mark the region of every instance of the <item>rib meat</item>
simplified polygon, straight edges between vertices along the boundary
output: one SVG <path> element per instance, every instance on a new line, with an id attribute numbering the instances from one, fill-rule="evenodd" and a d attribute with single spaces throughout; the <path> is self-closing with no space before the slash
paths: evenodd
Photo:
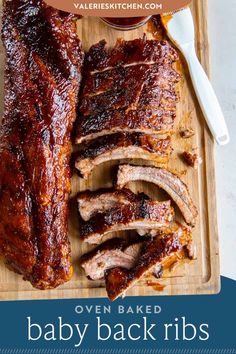
<path id="1" fill-rule="evenodd" d="M 89 92 L 90 83 L 86 76 L 85 87 L 82 96 L 80 106 L 80 111 L 84 116 L 95 115 L 107 110 L 113 110 L 125 108 L 130 106 L 138 108 L 150 107 L 157 108 L 164 106 L 170 110 L 175 110 L 176 104 L 178 97 L 173 89 L 174 85 L 177 81 L 177 75 L 171 66 L 162 66 L 159 64 L 146 65 L 135 65 L 124 68 L 119 66 L 113 70 L 96 74 L 92 74 L 92 79 L 91 90 L 95 93 Z M 101 79 L 101 74 L 105 78 Z M 107 79 L 108 75 L 112 79 Z M 113 79 L 113 86 L 111 82 Z"/>
<path id="2" fill-rule="evenodd" d="M 147 200 L 150 198 L 144 194 L 135 194 L 128 189 L 115 190 L 113 189 L 103 189 L 94 192 L 88 191 L 79 193 L 78 198 L 78 204 L 80 215 L 84 221 L 88 221 L 92 217 L 98 213 L 103 213 L 113 208 L 123 204 L 126 205 L 134 203 L 139 202 L 141 198 Z"/>
<path id="3" fill-rule="evenodd" d="M 173 68 L 173 64 L 177 59 L 177 52 L 166 42 L 162 41 L 148 40 L 144 38 L 131 41 L 118 40 L 114 49 L 108 50 L 104 41 L 93 46 L 88 53 L 85 60 L 83 86 L 81 93 L 76 142 L 80 143 L 85 140 L 90 140 L 105 135 L 124 131 L 131 132 L 141 132 L 147 134 L 165 133 L 172 131 L 176 110 L 176 103 L 178 99 L 175 89 L 175 85 L 179 80 L 179 76 Z"/>
<path id="4" fill-rule="evenodd" d="M 171 257 L 176 254 L 176 255 L 191 243 L 191 235 L 187 229 L 180 228 L 175 232 L 163 233 L 159 236 L 144 242 L 138 259 L 134 267 L 130 269 L 125 269 L 125 266 L 108 269 L 105 273 L 106 288 L 109 299 L 113 301 L 120 296 L 124 295 L 126 291 L 155 267 L 159 266 L 166 262 Z"/>
<path id="5" fill-rule="evenodd" d="M 117 134 L 105 136 L 97 139 L 91 143 L 84 145 L 82 149 L 79 151 L 75 166 L 80 172 L 83 177 L 87 179 L 94 167 L 108 161 L 123 159 L 139 159 L 156 162 L 156 163 L 163 164 L 168 162 L 172 150 L 170 137 L 163 139 L 139 133 L 117 133 Z"/>
<path id="6" fill-rule="evenodd" d="M 78 144 L 98 138 L 107 135 L 122 132 L 132 133 L 137 132 L 152 135 L 158 134 L 161 135 L 173 132 L 175 116 L 175 112 L 166 111 L 162 108 L 158 109 L 139 109 L 135 110 L 125 109 L 121 109 L 113 111 L 105 111 L 99 114 L 90 117 L 82 116 L 77 120 L 76 137 L 76 143 Z"/>
<path id="7" fill-rule="evenodd" d="M 80 264 L 84 270 L 87 277 L 91 280 L 101 280 L 105 278 L 105 273 L 112 268 L 120 267 L 128 270 L 134 268 L 138 262 L 146 243 L 150 241 L 150 237 L 143 238 L 143 237 L 138 236 L 132 240 L 125 240 L 121 238 L 116 238 L 108 240 L 90 252 L 81 257 Z M 163 270 L 163 266 L 168 267 L 168 268 L 180 258 L 182 258 L 179 252 L 178 257 L 170 257 L 165 263 L 157 265 L 152 271 L 153 275 L 158 278 L 162 277 Z M 185 227 L 179 224 L 173 224 L 170 229 L 168 229 L 164 232 L 169 233 L 183 232 L 187 233 L 188 231 Z M 187 255 L 190 260 L 192 257 L 191 251 L 192 247 L 191 239 L 189 234 L 189 242 L 186 246 L 184 254 L 184 259 Z M 158 235 L 160 235 L 160 230 Z"/>
<path id="8" fill-rule="evenodd" d="M 157 168 L 153 167 L 148 167 L 125 165 L 119 167 L 117 182 L 118 187 L 122 188 L 130 182 L 137 181 L 143 181 L 150 182 L 155 184 L 159 187 L 163 189 L 168 193 L 178 206 L 182 213 L 185 219 L 188 224 L 194 226 L 198 215 L 197 209 L 193 202 L 186 185 L 178 176 L 164 169 Z"/>
<path id="9" fill-rule="evenodd" d="M 80 230 L 80 236 L 82 240 L 91 244 L 100 244 L 105 236 L 110 233 L 125 230 L 142 229 L 157 229 L 168 226 L 174 215 L 174 211 L 169 202 L 158 202 L 146 199 L 146 197 L 141 197 L 140 200 L 129 204 L 123 204 L 117 207 L 115 207 L 102 214 L 99 213 L 86 222 L 81 221 Z"/>
<path id="10" fill-rule="evenodd" d="M 9 268 L 20 274 L 35 287 L 41 289 L 53 288 L 71 279 L 72 271 L 70 249 L 67 231 L 68 215 L 68 197 L 70 190 L 70 172 L 69 163 L 71 152 L 71 132 L 76 110 L 77 97 L 81 78 L 81 68 L 83 57 L 80 44 L 76 34 L 76 24 L 71 14 L 63 13 L 46 5 L 43 1 L 5 0 L 3 17 L 2 36 L 6 52 L 5 87 L 5 111 L 0 133 L 0 252 Z"/>
<path id="11" fill-rule="evenodd" d="M 160 64 L 168 64 L 172 63 L 178 59 L 178 55 L 174 49 L 168 42 L 164 41 L 148 40 L 144 37 L 143 39 L 137 39 L 130 41 L 125 41 L 122 39 L 118 40 L 115 47 L 109 50 L 106 47 L 106 41 L 104 40 L 100 41 L 99 43 L 92 46 L 87 54 L 85 65 L 85 70 L 88 72 L 95 73 L 99 71 L 103 71 L 108 70 L 118 65 L 127 66 L 144 63 L 147 64 L 153 64 L 158 62 Z"/>
<path id="12" fill-rule="evenodd" d="M 148 74 L 152 74 L 153 78 L 155 78 L 156 84 L 165 90 L 171 90 L 171 86 L 172 82 L 177 82 L 178 77 L 175 71 L 171 66 L 167 69 L 167 65 L 162 63 L 157 65 L 155 62 L 149 63 L 139 64 L 135 62 L 131 65 L 126 65 L 117 64 L 112 68 L 104 71 L 92 72 L 85 68 L 86 78 L 83 89 L 83 98 L 87 97 L 91 97 L 104 92 L 114 90 L 118 90 L 120 86 L 124 83 L 127 87 L 127 83 L 132 84 L 133 82 L 133 78 L 138 76 L 140 80 L 146 78 Z M 165 77 L 168 76 L 168 79 Z"/>
<path id="13" fill-rule="evenodd" d="M 99 280 L 104 279 L 105 273 L 108 270 L 117 267 L 122 267 L 126 269 L 130 269 L 134 267 L 139 257 L 142 246 L 142 242 L 139 240 L 128 242 L 123 239 L 116 238 L 107 241 L 100 246 L 94 250 L 87 254 L 82 257 L 80 263 L 85 272 L 87 277 L 92 280 Z"/>

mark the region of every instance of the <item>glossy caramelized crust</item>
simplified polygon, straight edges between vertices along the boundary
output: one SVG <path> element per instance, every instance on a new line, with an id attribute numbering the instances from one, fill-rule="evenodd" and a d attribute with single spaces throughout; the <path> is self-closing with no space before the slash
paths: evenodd
<path id="1" fill-rule="evenodd" d="M 97 114 L 106 110 L 112 110 L 130 107 L 143 108 L 147 107 L 158 108 L 161 106 L 167 106 L 170 110 L 175 109 L 176 101 L 179 99 L 173 89 L 174 85 L 177 81 L 176 77 L 177 75 L 172 68 L 168 66 L 167 68 L 156 64 L 150 65 L 139 65 L 126 68 L 123 68 L 124 71 L 128 71 L 128 73 L 120 71 L 120 77 L 113 77 L 114 83 L 110 88 L 105 78 L 105 83 L 101 82 L 100 83 L 101 88 L 97 82 L 97 74 L 93 74 L 96 85 L 97 90 L 94 89 L 94 82 L 91 89 L 95 91 L 94 93 L 85 94 L 83 93 L 80 106 L 80 112 L 86 116 Z M 85 91 L 89 91 L 88 83 L 85 78 Z M 111 78 L 114 70 L 112 70 L 110 74 Z"/>
<path id="2" fill-rule="evenodd" d="M 129 133 L 138 132 L 151 135 L 160 134 L 165 134 L 173 132 L 175 116 L 175 112 L 167 111 L 161 109 L 141 109 L 133 110 L 119 109 L 112 111 L 105 111 L 97 115 L 88 117 L 84 116 L 80 117 L 77 121 L 76 134 L 77 132 L 76 143 L 79 144 L 85 141 L 89 141 L 105 135 L 108 135 L 120 132 L 125 132 Z"/>
<path id="3" fill-rule="evenodd" d="M 123 85 L 127 86 L 134 84 L 134 77 L 139 80 L 139 81 L 135 83 L 136 85 L 141 80 L 147 80 L 144 84 L 153 84 L 153 80 L 155 80 L 156 85 L 165 90 L 172 90 L 172 85 L 178 81 L 179 77 L 175 70 L 169 65 L 167 69 L 168 62 L 157 64 L 154 62 L 141 64 L 133 62 L 132 64 L 126 66 L 119 63 L 115 64 L 114 68 L 109 68 L 103 71 L 91 72 L 85 70 L 86 80 L 83 87 L 83 98 L 88 97 L 86 98 L 92 97 L 100 93 L 108 92 L 112 90 L 119 92 L 119 88 Z"/>
<path id="4" fill-rule="evenodd" d="M 116 46 L 112 49 L 107 49 L 104 41 L 93 46 L 87 54 L 85 61 L 84 70 L 83 86 L 81 91 L 76 143 L 80 143 L 85 140 L 90 140 L 105 135 L 123 131 L 132 132 L 141 132 L 150 134 L 170 132 L 173 128 L 178 98 L 175 90 L 175 86 L 180 77 L 172 67 L 177 58 L 177 53 L 168 43 L 163 41 L 149 40 L 145 37 L 131 41 L 118 40 Z"/>
<path id="5" fill-rule="evenodd" d="M 118 39 L 115 47 L 111 49 L 107 49 L 105 40 L 100 41 L 99 43 L 92 46 L 87 54 L 85 65 L 85 70 L 90 72 L 103 71 L 113 67 L 118 65 L 117 64 L 126 66 L 135 63 L 153 63 L 157 62 L 161 64 L 165 63 L 169 63 L 177 60 L 178 56 L 175 50 L 171 47 L 169 43 L 165 41 L 147 40 L 145 35 L 143 39 L 137 39 L 129 41 L 125 41 L 122 39 Z"/>
<path id="6" fill-rule="evenodd" d="M 81 79 L 81 66 L 83 57 L 76 33 L 76 24 L 72 16 L 49 7 L 41 0 L 6 0 L 4 6 L 2 36 L 6 52 L 5 87 L 5 111 L 0 132 L 0 252 L 9 268 L 20 274 L 35 287 L 41 289 L 53 288 L 69 280 L 72 274 L 70 248 L 67 229 L 68 217 L 68 197 L 70 190 L 70 176 L 69 161 L 71 153 L 71 132 L 75 114 L 79 86 Z"/>
<path id="7" fill-rule="evenodd" d="M 125 292 L 138 281 L 155 267 L 156 267 L 169 259 L 168 258 L 181 251 L 191 243 L 191 235 L 187 229 L 179 228 L 176 232 L 164 233 L 160 234 L 159 236 L 144 242 L 142 247 L 141 254 L 133 268 L 129 270 L 122 267 L 117 267 L 112 269 L 108 269 L 105 274 L 106 288 L 109 299 L 113 301 L 120 296 L 124 295 Z"/>
<path id="8" fill-rule="evenodd" d="M 141 195 L 138 201 L 128 204 L 122 204 L 109 210 L 103 214 L 98 213 L 87 222 L 81 222 L 80 229 L 80 236 L 82 240 L 91 244 L 98 244 L 102 242 L 104 237 L 109 233 L 123 230 L 144 229 L 159 229 L 163 227 L 167 227 L 173 219 L 174 211 L 169 201 L 164 202 L 160 202 L 149 200 L 144 196 Z"/>
<path id="9" fill-rule="evenodd" d="M 88 178 L 94 167 L 111 160 L 128 159 L 140 159 L 154 162 L 159 164 L 163 164 L 167 163 L 172 152 L 171 141 L 170 137 L 163 139 L 140 133 L 117 133 L 117 134 L 105 136 L 97 139 L 91 143 L 84 145 L 78 154 L 75 165 L 76 167 L 84 178 Z"/>

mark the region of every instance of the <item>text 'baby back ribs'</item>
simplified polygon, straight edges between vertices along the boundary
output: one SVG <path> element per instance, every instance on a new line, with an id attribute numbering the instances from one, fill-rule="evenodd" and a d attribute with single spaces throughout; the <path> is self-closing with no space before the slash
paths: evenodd
<path id="1" fill-rule="evenodd" d="M 136 132 L 148 134 L 162 134 L 172 131 L 176 112 L 176 104 L 178 97 L 174 88 L 180 77 L 172 67 L 177 58 L 177 52 L 165 41 L 148 40 L 144 35 L 143 39 L 138 39 L 131 41 L 118 40 L 114 49 L 107 50 L 105 40 L 91 47 L 85 59 L 83 84 L 80 99 L 80 104 L 76 140 L 78 144 L 84 141 L 88 141 L 106 135 L 121 132 L 131 133 Z"/>
<path id="2" fill-rule="evenodd" d="M 81 77 L 81 67 L 83 59 L 80 43 L 76 34 L 76 22 L 71 14 L 64 13 L 48 6 L 43 1 L 13 0 L 6 0 L 4 4 L 2 36 L 6 52 L 5 87 L 5 111 L 0 132 L 0 252 L 9 268 L 20 274 L 35 287 L 41 289 L 53 288 L 69 280 L 72 274 L 70 247 L 68 237 L 68 198 L 70 190 L 70 172 L 69 163 L 71 152 L 71 131 L 75 117 L 77 100 Z"/>

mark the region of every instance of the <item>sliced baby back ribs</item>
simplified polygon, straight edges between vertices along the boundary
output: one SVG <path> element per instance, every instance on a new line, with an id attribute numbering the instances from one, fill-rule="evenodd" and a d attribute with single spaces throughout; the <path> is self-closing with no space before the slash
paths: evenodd
<path id="1" fill-rule="evenodd" d="M 138 257 L 139 258 L 143 243 L 140 239 L 138 240 L 126 242 L 124 239 L 116 238 L 105 242 L 94 250 L 83 256 L 80 261 L 81 265 L 84 270 L 87 277 L 92 280 L 99 280 L 104 279 L 105 273 L 108 270 L 117 267 L 121 267 L 126 269 L 130 269 L 134 267 L 137 262 Z"/>
<path id="2" fill-rule="evenodd" d="M 159 266 L 168 261 L 168 258 L 183 251 L 184 247 L 188 247 L 192 240 L 191 235 L 187 229 L 180 227 L 177 231 L 171 232 L 164 232 L 157 237 L 144 242 L 140 254 L 134 267 L 130 269 L 128 269 L 122 266 L 110 269 L 108 269 L 105 273 L 106 288 L 109 299 L 113 301 L 119 297 L 124 295 L 126 291 L 155 267 Z"/>
<path id="3" fill-rule="evenodd" d="M 87 191 L 79 193 L 78 198 L 78 206 L 80 215 L 84 221 L 88 221 L 90 218 L 98 213 L 103 213 L 113 208 L 123 204 L 126 205 L 134 203 L 139 202 L 141 198 L 149 200 L 149 197 L 144 194 L 136 194 L 128 189 L 122 189 L 118 190 L 110 189 L 102 189 L 97 191 L 91 192 L 92 191 Z"/>
<path id="4" fill-rule="evenodd" d="M 147 107 L 157 108 L 162 107 L 169 109 L 175 110 L 176 104 L 178 97 L 175 92 L 175 85 L 177 82 L 177 73 L 170 67 L 165 67 L 155 64 L 151 65 L 138 65 L 122 69 L 128 71 L 128 75 L 120 69 L 120 77 L 115 77 L 113 85 L 105 89 L 106 84 L 101 82 L 98 86 L 98 90 L 93 93 L 83 94 L 80 105 L 80 111 L 84 116 L 95 115 L 107 110 L 113 110 L 125 108 L 129 106 L 139 108 L 139 109 Z M 106 72 L 106 76 L 113 76 L 113 70 Z M 87 79 L 85 85 L 85 90 L 88 92 Z M 94 78 L 97 85 L 97 77 Z M 104 91 L 100 91 L 102 87 L 104 87 Z M 95 74 L 92 76 L 96 76 L 99 74 Z"/>
<path id="5" fill-rule="evenodd" d="M 133 240 L 125 240 L 121 238 L 116 238 L 108 240 L 90 252 L 82 256 L 80 260 L 80 264 L 84 270 L 87 277 L 91 280 L 100 280 L 104 279 L 107 270 L 118 267 L 126 269 L 132 269 L 137 265 L 143 249 L 146 243 L 150 241 L 150 237 L 141 237 L 137 235 Z M 178 257 L 182 258 L 179 253 L 177 258 L 170 259 L 161 266 L 158 265 L 152 270 L 155 277 L 161 277 L 163 271 L 162 266 L 170 266 L 171 264 L 176 263 Z M 165 230 L 166 233 L 187 232 L 187 229 L 183 226 L 179 224 L 173 224 L 170 229 Z M 192 244 L 190 237 L 189 242 L 184 253 L 184 259 L 187 255 L 190 260 L 192 258 L 191 251 Z"/>
<path id="6" fill-rule="evenodd" d="M 172 150 L 170 137 L 161 139 L 140 133 L 117 133 L 117 134 L 105 136 L 97 139 L 91 143 L 84 145 L 78 153 L 75 166 L 79 170 L 81 175 L 85 178 L 88 178 L 94 167 L 111 160 L 129 159 L 140 159 L 154 162 L 160 164 L 164 164 L 168 162 Z"/>
<path id="7" fill-rule="evenodd" d="M 188 187 L 186 185 L 178 176 L 172 173 L 167 170 L 153 167 L 148 167 L 125 165 L 119 167 L 117 182 L 118 187 L 122 188 L 130 182 L 137 181 L 141 181 L 150 182 L 165 190 L 168 193 L 178 206 L 188 224 L 194 226 L 198 215 L 198 212 L 189 193 Z"/>
<path id="8" fill-rule="evenodd" d="M 74 16 L 49 7 L 44 1 L 4 0 L 2 36 L 6 52 L 5 87 L 5 110 L 2 125 L 0 129 L 0 253 L 8 267 L 21 275 L 35 287 L 41 289 L 53 288 L 69 280 L 72 274 L 70 247 L 68 237 L 68 200 L 70 189 L 70 173 L 69 162 L 71 154 L 71 131 L 75 117 L 77 100 L 81 77 L 81 67 L 83 59 L 80 42 L 77 38 Z"/>
<path id="9" fill-rule="evenodd" d="M 124 230 L 145 229 L 157 229 L 167 227 L 174 217 L 174 211 L 171 205 L 170 201 L 162 202 L 147 200 L 146 196 L 141 195 L 138 201 L 132 203 L 119 205 L 101 214 L 99 213 L 92 217 L 89 221 L 85 222 L 81 220 L 80 227 L 80 236 L 82 240 L 91 244 L 97 244 L 101 243 L 106 235 L 112 232 L 116 232 Z"/>
<path id="10" fill-rule="evenodd" d="M 178 97 L 174 89 L 180 77 L 172 67 L 178 56 L 174 49 L 166 42 L 161 42 L 153 40 L 148 40 L 144 38 L 131 41 L 118 40 L 115 48 L 110 50 L 106 48 L 106 43 L 102 42 L 92 47 L 85 58 L 83 86 L 80 97 L 80 105 L 78 118 L 76 142 L 80 143 L 85 140 L 90 140 L 108 134 L 125 131 L 130 132 L 141 132 L 147 134 L 152 134 L 170 132 L 173 128 Z"/>

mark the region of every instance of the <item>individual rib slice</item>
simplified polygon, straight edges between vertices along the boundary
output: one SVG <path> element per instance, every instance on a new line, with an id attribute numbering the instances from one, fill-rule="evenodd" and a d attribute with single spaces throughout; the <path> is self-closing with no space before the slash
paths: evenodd
<path id="1" fill-rule="evenodd" d="M 197 209 L 193 202 L 189 192 L 188 188 L 184 182 L 176 175 L 172 173 L 167 170 L 153 167 L 146 167 L 126 165 L 119 166 L 117 181 L 118 188 L 122 188 L 130 182 L 137 181 L 143 181 L 150 182 L 155 184 L 159 187 L 163 189 L 168 193 L 178 206 L 182 213 L 185 219 L 188 224 L 194 226 L 198 215 Z"/>
<path id="2" fill-rule="evenodd" d="M 134 63 L 134 65 L 126 66 L 119 65 L 114 67 L 109 70 L 101 71 L 95 73 L 87 71 L 85 71 L 85 77 L 83 89 L 83 98 L 95 96 L 108 91 L 114 90 L 119 92 L 119 88 L 125 84 L 126 86 L 131 85 L 135 77 L 135 80 L 140 82 L 142 79 L 146 78 L 151 74 L 148 81 L 153 85 L 158 86 L 162 89 L 167 90 L 172 90 L 172 85 L 179 81 L 179 75 L 171 66 L 155 64 L 148 64 L 146 63 L 142 64 L 138 64 Z"/>
<path id="3" fill-rule="evenodd" d="M 97 191 L 91 192 L 92 191 L 87 191 L 79 193 L 78 198 L 78 205 L 79 211 L 81 216 L 84 221 L 88 221 L 90 218 L 98 213 L 103 213 L 115 207 L 117 207 L 123 204 L 126 205 L 138 202 L 142 199 L 147 199 L 145 200 L 151 199 L 144 194 L 135 194 L 128 189 L 115 190 L 113 189 L 102 189 Z"/>
<path id="4" fill-rule="evenodd" d="M 75 119 L 78 94 L 81 78 L 81 70 L 83 59 L 80 42 L 77 37 L 74 15 L 65 13 L 48 6 L 44 1 L 4 0 L 2 35 L 6 53 L 5 86 L 5 102 L 3 122 L 0 131 L 0 253 L 8 267 L 21 275 L 35 287 L 41 289 L 54 288 L 69 280 L 72 275 L 70 248 L 68 236 L 68 202 L 70 190 L 70 162 L 72 144 L 71 139 L 72 126 Z"/>
<path id="5" fill-rule="evenodd" d="M 164 233 L 160 234 L 159 236 L 144 242 L 139 256 L 136 265 L 132 268 L 130 270 L 123 267 L 118 267 L 107 270 L 105 274 L 106 288 L 109 299 L 113 301 L 120 296 L 124 295 L 126 291 L 155 267 L 159 266 L 168 261 L 168 258 L 180 252 L 192 242 L 191 235 L 187 229 L 179 228 L 176 232 Z"/>
<path id="6" fill-rule="evenodd" d="M 140 109 L 136 110 L 132 109 L 123 109 L 112 111 L 105 111 L 96 115 L 87 117 L 83 116 L 79 117 L 77 121 L 76 138 L 76 143 L 78 144 L 95 139 L 102 136 L 117 133 L 121 133 L 125 132 L 130 133 L 141 133 L 151 135 L 160 134 L 167 134 L 172 132 L 176 115 L 174 111 L 165 111 L 161 108 L 159 109 Z"/>
<path id="7" fill-rule="evenodd" d="M 109 70 L 117 65 L 124 66 L 135 65 L 144 63 L 149 64 L 157 63 L 162 64 L 170 64 L 177 60 L 178 56 L 174 48 L 166 41 L 147 40 L 146 35 L 142 39 L 138 39 L 127 41 L 120 39 L 117 42 L 114 48 L 108 49 L 104 40 L 92 46 L 87 54 L 85 64 L 85 71 L 87 71 L 95 73 L 99 71 Z"/>
<path id="8" fill-rule="evenodd" d="M 93 217 L 87 222 L 81 222 L 80 227 L 80 236 L 82 240 L 91 244 L 98 244 L 102 242 L 104 237 L 105 236 L 110 233 L 124 230 L 145 229 L 159 229 L 168 226 L 174 215 L 174 211 L 171 205 L 170 201 L 164 202 L 159 202 L 145 199 L 147 197 L 141 197 L 139 201 L 125 205 L 123 204 L 118 207 L 113 208 L 103 214 L 98 214 Z"/>
<path id="9" fill-rule="evenodd" d="M 117 134 L 105 136 L 97 139 L 91 143 L 83 146 L 83 148 L 79 151 L 75 166 L 84 178 L 88 178 L 94 167 L 108 161 L 123 159 L 140 159 L 150 161 L 161 164 L 168 162 L 172 150 L 170 137 L 163 139 L 158 138 L 139 133 L 117 133 Z"/>
<path id="10" fill-rule="evenodd" d="M 92 280 L 99 280 L 104 279 L 105 273 L 108 270 L 119 266 L 124 268 L 129 269 L 133 268 L 139 258 L 142 247 L 142 243 L 140 239 L 135 241 L 128 242 L 123 239 L 115 238 L 117 239 L 112 239 L 105 242 L 94 250 L 87 254 L 82 257 L 80 263 L 85 272 L 87 277 Z"/>

